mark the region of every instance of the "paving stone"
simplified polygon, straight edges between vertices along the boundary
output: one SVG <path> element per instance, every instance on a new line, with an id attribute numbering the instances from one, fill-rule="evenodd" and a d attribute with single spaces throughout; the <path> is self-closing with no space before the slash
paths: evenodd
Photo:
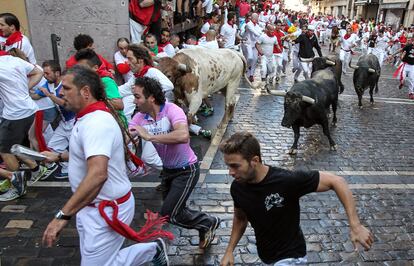
<path id="1" fill-rule="evenodd" d="M 1 210 L 1 212 L 9 212 L 18 213 L 22 213 L 26 210 L 27 206 L 23 205 L 8 205 L 4 206 Z"/>
<path id="2" fill-rule="evenodd" d="M 17 264 L 16 262 L 15 266 L 48 266 L 53 264 L 53 258 L 24 258 L 17 260 Z"/>
<path id="3" fill-rule="evenodd" d="M 2 250 L 2 255 L 8 257 L 22 258 L 29 257 L 37 257 L 41 249 L 37 248 L 18 247 L 14 247 L 12 248 L 7 248 Z"/>
<path id="4" fill-rule="evenodd" d="M 12 237 L 16 236 L 19 232 L 19 229 L 9 228 L 10 229 L 0 230 L 0 238 L 3 237 Z"/>
<path id="5" fill-rule="evenodd" d="M 31 220 L 10 220 L 8 224 L 7 223 L 6 228 L 17 228 L 28 229 L 32 227 L 33 221 Z"/>
<path id="6" fill-rule="evenodd" d="M 52 247 L 50 248 L 42 248 L 41 247 L 39 256 L 42 257 L 50 257 L 54 258 L 61 257 L 65 257 L 69 258 L 73 256 L 76 252 L 75 248 L 57 247 Z"/>

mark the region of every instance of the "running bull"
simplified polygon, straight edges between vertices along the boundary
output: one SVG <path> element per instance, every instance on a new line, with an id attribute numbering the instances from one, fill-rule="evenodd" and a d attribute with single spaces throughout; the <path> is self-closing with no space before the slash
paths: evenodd
<path id="1" fill-rule="evenodd" d="M 341 80 L 342 74 L 342 64 L 338 56 L 334 55 L 327 55 L 329 56 L 318 57 L 313 59 L 312 64 L 312 73 L 317 72 L 315 71 L 321 70 L 327 68 L 331 68 L 335 75 L 339 89 L 339 94 L 343 93 L 344 89 L 344 86 Z"/>
<path id="2" fill-rule="evenodd" d="M 336 113 L 338 101 L 338 87 L 336 78 L 332 70 L 328 68 L 329 69 L 320 70 L 313 73 L 313 78 L 299 82 L 293 85 L 289 92 L 281 91 L 270 91 L 271 94 L 285 97 L 284 106 L 284 110 L 285 110 L 281 125 L 285 127 L 292 127 L 294 134 L 294 142 L 289 152 L 292 155 L 297 153 L 297 146 L 300 135 L 300 127 L 308 128 L 316 124 L 322 125 L 323 132 L 327 137 L 329 141 L 331 150 L 336 150 L 336 145 L 330 134 L 328 116 L 329 108 L 332 107 L 333 113 L 332 125 L 335 126 L 337 121 Z"/>
<path id="3" fill-rule="evenodd" d="M 364 55 L 359 58 L 356 66 L 352 66 L 350 61 L 349 66 L 354 69 L 353 80 L 355 90 L 358 96 L 358 105 L 361 110 L 362 108 L 362 97 L 365 91 L 369 86 L 370 90 L 369 92 L 370 94 L 370 103 L 374 105 L 373 92 L 375 87 L 375 93 L 379 92 L 378 91 L 378 82 L 381 72 L 381 68 L 378 60 L 376 56 L 372 54 L 367 54 L 369 55 Z"/>
<path id="4" fill-rule="evenodd" d="M 189 108 L 188 115 L 190 123 L 203 101 L 208 95 L 226 88 L 226 115 L 232 115 L 235 103 L 235 95 L 241 78 L 246 72 L 247 63 L 243 55 L 233 50 L 227 49 L 208 49 L 195 47 L 181 50 L 172 58 L 165 57 L 157 60 L 158 68 L 171 80 L 175 87 L 174 92 L 176 100 L 182 102 Z"/>

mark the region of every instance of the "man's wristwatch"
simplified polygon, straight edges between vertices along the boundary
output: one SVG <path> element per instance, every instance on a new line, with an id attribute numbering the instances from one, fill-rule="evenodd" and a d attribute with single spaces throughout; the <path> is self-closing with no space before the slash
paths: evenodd
<path id="1" fill-rule="evenodd" d="M 55 218 L 59 220 L 70 220 L 71 218 L 71 216 L 65 215 L 62 210 L 59 210 L 57 214 L 56 212 Z"/>

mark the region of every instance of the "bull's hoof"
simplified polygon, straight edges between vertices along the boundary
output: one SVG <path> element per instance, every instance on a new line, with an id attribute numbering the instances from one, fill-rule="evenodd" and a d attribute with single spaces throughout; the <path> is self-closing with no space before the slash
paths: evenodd
<path id="1" fill-rule="evenodd" d="M 289 154 L 292 155 L 296 155 L 297 153 L 297 149 L 290 148 L 292 149 L 289 150 Z"/>
<path id="2" fill-rule="evenodd" d="M 337 145 L 334 145 L 330 147 L 331 152 L 332 151 L 336 151 L 337 149 Z"/>

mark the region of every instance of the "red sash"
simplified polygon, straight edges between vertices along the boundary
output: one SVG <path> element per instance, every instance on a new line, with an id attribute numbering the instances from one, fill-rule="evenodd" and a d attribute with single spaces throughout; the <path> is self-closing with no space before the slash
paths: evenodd
<path id="1" fill-rule="evenodd" d="M 13 43 L 21 42 L 23 38 L 23 36 L 21 32 L 19 31 L 15 31 L 17 32 L 12 33 L 7 39 L 5 43 L 6 46 L 9 46 L 15 44 Z"/>
<path id="2" fill-rule="evenodd" d="M 144 77 L 144 76 L 152 66 L 148 65 L 145 65 L 141 70 L 139 73 L 134 73 L 134 76 L 137 77 Z"/>
<path id="3" fill-rule="evenodd" d="M 35 132 L 35 136 L 38 143 L 38 147 L 40 152 L 46 151 L 50 151 L 50 150 L 47 145 L 43 134 L 43 123 L 44 111 L 40 110 L 35 113 L 35 122 L 34 126 Z"/>
<path id="4" fill-rule="evenodd" d="M 10 55 L 7 51 L 0 50 L 0 56 L 3 56 Z"/>

